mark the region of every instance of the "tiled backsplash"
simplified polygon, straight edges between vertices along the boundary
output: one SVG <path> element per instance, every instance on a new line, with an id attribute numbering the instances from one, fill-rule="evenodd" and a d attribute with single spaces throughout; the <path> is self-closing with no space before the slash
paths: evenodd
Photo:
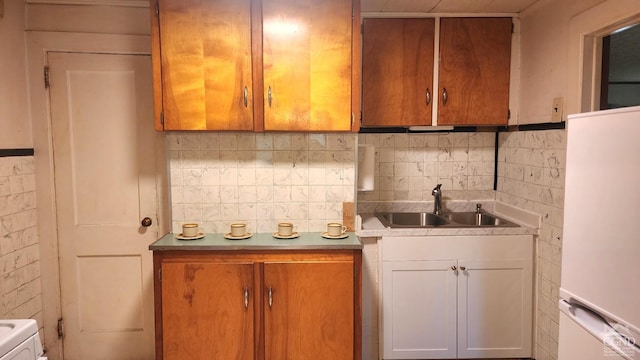
<path id="1" fill-rule="evenodd" d="M 39 253 L 39 244 L 37 227 L 34 160 L 32 156 L 24 157 L 0 157 L 0 289 L 2 297 L 2 305 L 0 315 L 4 318 L 33 318 L 42 324 L 42 308 Z"/>
<path id="2" fill-rule="evenodd" d="M 231 222 L 240 221 L 246 222 L 251 232 L 274 232 L 278 221 L 291 221 L 296 225 L 295 231 L 325 231 L 327 221 L 342 221 L 343 202 L 353 202 L 355 191 L 355 152 L 356 134 L 250 133 L 169 133 L 167 137 L 170 149 L 169 159 L 173 232 L 179 233 L 183 222 L 198 222 L 206 232 L 227 233 Z"/>
<path id="3" fill-rule="evenodd" d="M 441 184 L 445 200 L 461 200 L 494 199 L 493 189 L 495 156 L 495 132 L 477 132 L 475 133 L 454 133 L 430 134 L 426 133 L 398 134 L 360 134 L 359 143 L 374 145 L 376 149 L 376 159 L 374 180 L 375 188 L 372 192 L 358 192 L 358 201 L 429 201 L 434 199 L 431 193 L 436 184 Z"/>
<path id="4" fill-rule="evenodd" d="M 536 359 L 557 359 L 558 344 L 559 314 L 558 303 L 559 297 L 563 216 L 566 148 L 566 132 L 562 130 L 548 130 L 544 131 L 525 131 L 501 133 L 499 145 L 498 188 L 495 200 L 540 214 L 542 222 L 537 243 L 537 300 Z"/>

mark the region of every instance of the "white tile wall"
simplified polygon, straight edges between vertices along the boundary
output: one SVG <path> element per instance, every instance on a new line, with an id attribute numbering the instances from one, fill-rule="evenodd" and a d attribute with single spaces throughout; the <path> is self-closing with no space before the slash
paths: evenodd
<path id="1" fill-rule="evenodd" d="M 0 290 L 2 298 L 0 311 L 2 318 L 34 318 L 42 325 L 42 305 L 39 256 L 39 244 L 37 228 L 35 184 L 34 161 L 33 157 L 0 157 Z"/>
<path id="2" fill-rule="evenodd" d="M 560 279 L 564 193 L 565 160 L 566 156 L 566 134 L 564 130 L 537 131 L 501 133 L 499 143 L 498 188 L 496 200 L 541 214 L 542 223 L 537 244 L 537 280 L 538 286 L 536 312 L 537 328 L 536 360 L 557 359 L 558 346 L 559 312 L 558 307 Z"/>
<path id="3" fill-rule="evenodd" d="M 445 199 L 465 200 L 476 199 L 494 199 L 493 188 L 495 156 L 495 132 L 453 133 L 431 134 L 424 133 L 400 134 L 360 134 L 359 143 L 375 145 L 376 157 L 374 191 L 358 193 L 358 199 L 366 201 L 400 201 L 405 200 L 416 201 L 433 200 L 431 192 L 437 183 L 441 183 Z"/>
<path id="4" fill-rule="evenodd" d="M 278 221 L 292 221 L 295 225 L 295 231 L 325 231 L 327 221 L 342 221 L 343 202 L 353 202 L 355 191 L 355 152 L 356 134 L 254 133 L 169 133 L 167 137 L 170 149 L 169 159 L 173 232 L 179 233 L 183 222 L 198 222 L 206 232 L 227 233 L 230 223 L 239 221 L 247 223 L 251 232 L 274 232 Z"/>

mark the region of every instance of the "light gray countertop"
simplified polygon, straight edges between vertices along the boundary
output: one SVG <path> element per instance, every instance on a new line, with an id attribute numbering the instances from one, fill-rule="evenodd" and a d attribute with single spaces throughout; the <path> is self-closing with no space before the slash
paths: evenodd
<path id="1" fill-rule="evenodd" d="M 167 234 L 149 246 L 149 250 L 158 251 L 189 250 L 228 250 L 232 251 L 239 250 L 339 250 L 362 249 L 363 245 L 357 236 L 353 233 L 349 233 L 347 238 L 341 239 L 327 239 L 321 236 L 320 232 L 309 232 L 300 234 L 299 238 L 289 239 L 280 239 L 274 238 L 272 233 L 263 233 L 253 234 L 249 239 L 235 240 L 230 240 L 225 238 L 223 234 L 211 233 L 207 233 L 204 238 L 195 240 L 182 240 L 176 239 L 176 234 L 171 233 Z"/>

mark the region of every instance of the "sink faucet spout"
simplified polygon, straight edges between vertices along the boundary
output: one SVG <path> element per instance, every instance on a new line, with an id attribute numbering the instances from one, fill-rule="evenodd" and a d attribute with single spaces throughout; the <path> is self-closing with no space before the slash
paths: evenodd
<path id="1" fill-rule="evenodd" d="M 434 197 L 434 209 L 433 213 L 436 215 L 441 215 L 442 211 L 442 192 L 441 188 L 442 184 L 437 184 L 435 188 L 432 190 L 432 194 Z"/>

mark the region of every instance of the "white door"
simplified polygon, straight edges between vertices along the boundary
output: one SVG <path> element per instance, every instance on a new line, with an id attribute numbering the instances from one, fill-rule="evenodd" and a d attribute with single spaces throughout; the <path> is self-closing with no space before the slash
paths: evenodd
<path id="1" fill-rule="evenodd" d="M 455 268 L 456 260 L 445 260 L 443 261 L 383 261 L 382 267 L 383 309 L 383 359 L 449 359 L 456 358 L 456 313 L 457 281 Z"/>
<path id="2" fill-rule="evenodd" d="M 50 81 L 50 100 L 53 141 L 62 316 L 64 320 L 64 358 L 68 360 L 93 359 L 152 359 L 154 355 L 154 331 L 152 255 L 147 246 L 158 237 L 156 199 L 155 138 L 152 113 L 153 109 L 151 62 L 150 56 L 99 54 L 49 53 Z M 154 223 L 147 228 L 140 225 L 146 216 Z"/>
<path id="3" fill-rule="evenodd" d="M 496 260 L 478 261 L 458 260 L 458 358 L 519 358 L 531 356 L 532 288 L 532 267 L 531 260 Z"/>

